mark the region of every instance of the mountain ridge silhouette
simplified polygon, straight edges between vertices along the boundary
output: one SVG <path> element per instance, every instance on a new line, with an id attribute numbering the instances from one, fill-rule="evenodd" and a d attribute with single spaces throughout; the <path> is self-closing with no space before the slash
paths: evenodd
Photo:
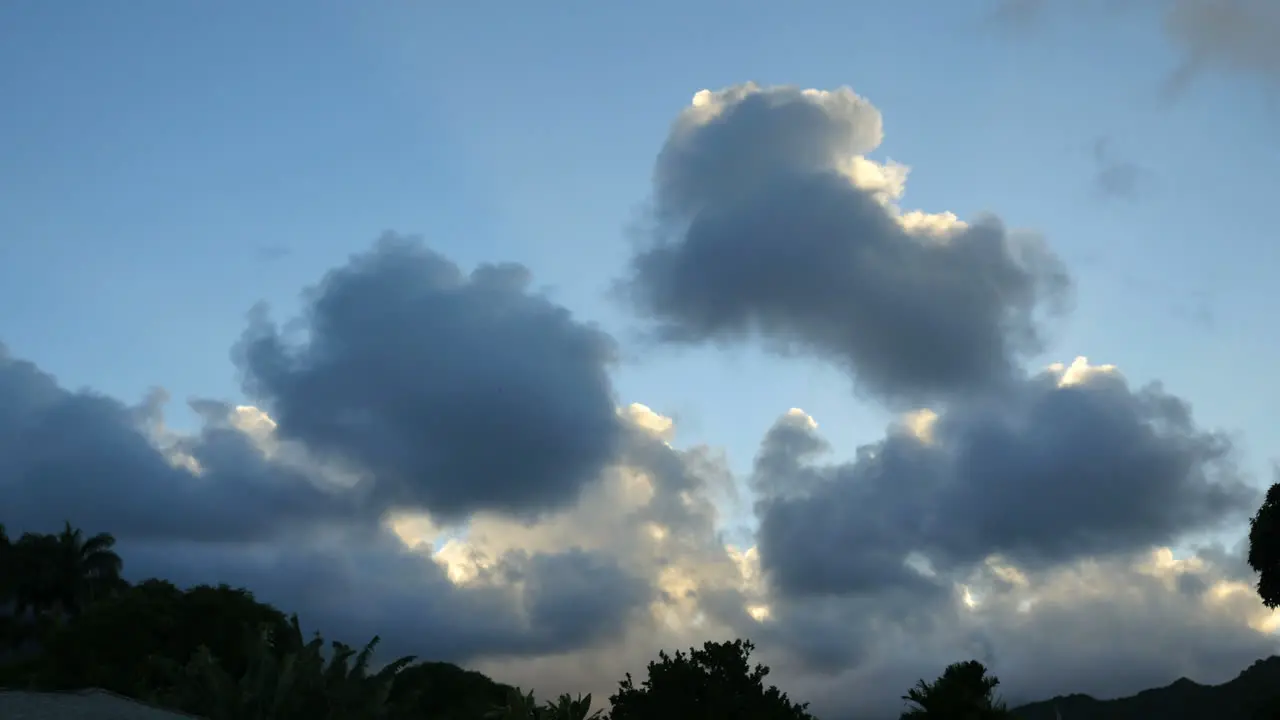
<path id="1" fill-rule="evenodd" d="M 1077 693 L 1022 705 L 1013 709 L 1013 715 L 1021 720 L 1146 720 L 1158 718 L 1162 720 L 1280 720 L 1280 656 L 1273 655 L 1256 661 L 1232 679 L 1219 685 L 1203 685 L 1183 676 L 1164 687 L 1147 689 L 1130 696 L 1105 700 Z"/>

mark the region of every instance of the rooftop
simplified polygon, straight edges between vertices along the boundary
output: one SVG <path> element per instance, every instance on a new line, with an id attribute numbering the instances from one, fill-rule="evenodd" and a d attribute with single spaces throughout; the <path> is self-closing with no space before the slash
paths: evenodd
<path id="1" fill-rule="evenodd" d="M 138 701 L 103 690 L 95 689 L 58 693 L 33 692 L 0 689 L 0 718 L 7 720 L 193 720 L 193 716 L 154 707 Z"/>

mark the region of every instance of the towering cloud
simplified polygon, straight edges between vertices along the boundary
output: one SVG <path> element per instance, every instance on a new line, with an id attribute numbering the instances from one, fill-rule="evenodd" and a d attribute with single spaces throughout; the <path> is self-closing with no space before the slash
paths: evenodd
<path id="1" fill-rule="evenodd" d="M 380 504 L 425 510 L 442 519 L 454 521 L 482 508 L 527 516 L 571 503 L 616 455 L 622 434 L 608 371 L 614 352 L 611 337 L 575 321 L 566 309 L 528 291 L 529 272 L 518 265 L 485 265 L 468 274 L 414 239 L 387 235 L 371 250 L 332 272 L 312 291 L 304 319 L 305 339 L 293 344 L 259 314 L 239 348 L 246 390 L 269 409 L 281 437 L 298 441 L 322 457 L 350 463 L 369 475 L 373 495 Z"/>
<path id="2" fill-rule="evenodd" d="M 883 133 L 880 111 L 847 88 L 829 92 L 747 84 L 713 92 L 702 90 L 676 121 L 656 163 L 653 197 L 653 238 L 632 260 L 627 286 L 639 308 L 657 322 L 660 337 L 673 342 L 698 342 L 758 336 L 775 349 L 813 352 L 846 366 L 863 389 L 890 398 L 934 397 L 998 386 L 1016 373 L 1018 359 L 1041 348 L 1040 314 L 1062 308 L 1070 284 L 1064 268 L 1037 237 L 1008 231 L 995 217 L 967 225 L 951 215 L 901 211 L 894 203 L 901 197 L 907 169 L 899 164 L 877 164 L 862 156 L 880 144 Z"/>
<path id="3" fill-rule="evenodd" d="M 829 718 L 897 715 L 900 691 L 950 661 L 973 656 L 991 664 L 1015 701 L 1066 692 L 1125 693 L 1184 674 L 1213 682 L 1269 650 L 1278 616 L 1262 609 L 1237 551 L 1186 547 L 1186 537 L 1246 519 L 1257 499 L 1235 468 L 1232 443 L 1195 422 L 1188 403 L 1156 385 L 1133 387 L 1113 368 L 1075 364 L 1028 372 L 1025 359 L 1045 340 L 1044 318 L 1065 308 L 1072 283 L 1040 239 L 980 220 L 901 209 L 907 168 L 865 158 L 883 138 L 880 112 L 847 89 L 823 92 L 747 85 L 699 94 L 678 117 L 656 162 L 650 243 L 632 257 L 624 287 L 667 342 L 692 343 L 755 339 L 778 351 L 810 353 L 837 364 L 876 399 L 913 409 L 850 458 L 833 458 L 812 417 L 793 409 L 766 432 L 744 487 L 715 447 L 677 447 L 674 421 L 638 404 L 619 407 L 610 375 L 615 353 L 611 338 L 535 291 L 520 265 L 486 265 L 467 272 L 417 240 L 391 234 L 329 273 L 305 296 L 301 316 L 277 325 L 259 308 L 233 352 L 252 406 L 194 399 L 198 427 L 188 432 L 165 426 L 163 391 L 134 406 L 88 391 L 69 391 L 35 365 L 0 351 L 0 519 L 13 531 L 53 529 L 64 522 L 118 536 L 128 576 L 244 585 L 329 635 L 356 643 L 381 633 L 388 652 L 474 663 L 497 678 L 540 690 L 609 693 L 623 673 L 640 671 L 657 652 L 727 637 L 751 637 L 779 684 Z M 736 532 L 755 512 L 755 537 Z"/>
<path id="4" fill-rule="evenodd" d="M 451 578 L 431 542 L 443 524 L 483 510 L 524 519 L 571 505 L 643 443 L 640 431 L 616 411 L 608 373 L 613 351 L 608 335 L 574 321 L 568 311 L 527 290 L 528 273 L 518 266 L 485 266 L 467 274 L 417 241 L 390 235 L 333 272 L 309 295 L 302 342 L 291 343 L 258 313 L 237 350 L 248 388 L 276 413 L 209 400 L 191 400 L 201 425 L 191 434 L 165 427 L 162 390 L 135 407 L 89 391 L 69 392 L 35 365 L 0 350 L 0 518 L 11 532 L 53 530 L 67 521 L 90 532 L 109 531 L 119 540 L 129 578 L 163 577 L 179 583 L 222 582 L 247 586 L 266 601 L 299 613 L 307 624 L 348 642 L 389 635 L 388 652 L 412 652 L 443 659 L 557 653 L 618 636 L 654 594 L 650 579 L 623 568 L 615 555 L 563 545 L 534 551 L 507 547 L 466 583 Z M 425 544 L 409 547 L 383 521 L 414 511 L 430 513 L 435 525 Z"/>

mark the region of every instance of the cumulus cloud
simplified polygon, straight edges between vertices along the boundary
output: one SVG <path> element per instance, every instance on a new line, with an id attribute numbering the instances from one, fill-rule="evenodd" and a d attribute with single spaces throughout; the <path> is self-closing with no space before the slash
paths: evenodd
<path id="1" fill-rule="evenodd" d="M 984 532 L 928 536 L 916 546 L 893 544 L 887 523 L 879 547 L 924 549 L 905 564 L 910 573 L 862 587 L 837 584 L 821 595 L 780 587 L 765 560 L 772 534 L 762 529 L 758 547 L 729 548 L 720 531 L 740 493 L 721 454 L 710 447 L 680 447 L 674 422 L 639 404 L 614 411 L 624 437 L 614 461 L 568 505 L 549 510 L 533 523 L 497 509 L 477 512 L 442 545 L 440 525 L 416 507 L 388 509 L 390 525 L 376 523 L 359 484 L 279 433 L 276 422 L 259 408 L 195 402 L 204 425 L 192 434 L 163 427 L 160 394 L 135 407 L 67 391 L 33 365 L 7 356 L 0 378 L 4 457 L 0 496 L 11 529 L 43 529 L 66 518 L 89 530 L 108 529 L 119 535 L 131 578 L 156 574 L 183 583 L 218 581 L 244 585 L 330 635 L 356 642 L 381 633 L 387 652 L 464 661 L 500 679 L 549 692 L 611 692 L 623 673 L 640 671 L 658 650 L 741 636 L 755 638 L 775 680 L 829 718 L 892 716 L 902 690 L 952 660 L 975 656 L 992 663 L 1012 698 L 1039 698 L 1061 692 L 1125 693 L 1183 675 L 1217 681 L 1269 650 L 1274 619 L 1255 598 L 1240 553 L 1212 550 L 1189 556 L 1140 548 L 1081 558 L 1022 526 L 1020 542 L 997 543 L 1010 528 L 988 528 L 980 500 L 1005 508 L 1018 500 L 1009 485 L 952 464 L 947 483 L 972 483 L 965 492 L 943 488 L 960 521 L 967 518 Z M 1110 457 L 1108 447 L 1083 443 L 1075 424 L 1147 423 L 1151 433 L 1134 457 L 1174 457 L 1173 447 L 1217 447 L 1166 394 L 1129 391 L 1113 371 L 1053 369 L 998 406 L 912 413 L 892 428 L 884 444 L 912 441 L 922 456 L 932 447 L 960 450 L 996 426 L 1014 430 L 1014 445 L 1065 443 L 1086 456 Z M 812 456 L 824 446 L 813 419 L 795 409 L 766 435 L 752 483 L 767 507 L 820 495 L 844 513 L 858 509 L 828 489 L 856 475 L 851 469 L 818 469 Z M 1213 519 L 1181 504 L 1210 484 L 1189 471 L 1141 486 L 1166 509 L 1138 517 L 1172 533 L 1182 520 Z M 865 548 L 816 531 L 792 537 L 788 549 L 803 568 L 825 553 L 832 573 L 878 565 Z M 1112 534 L 1113 548 L 1168 534 L 1127 535 L 1101 520 L 1066 511 L 1062 520 L 1036 516 L 1069 537 Z M 89 416 L 104 424 L 59 425 L 57 408 L 85 397 L 118 411 Z M 289 522 L 256 524 L 260 498 L 272 498 Z M 1054 498 L 1060 508 L 1079 509 L 1093 485 Z M 930 537 L 955 541 L 956 553 L 931 553 Z M 27 458 L 62 457 L 57 474 Z M 1137 490 L 1111 490 L 1108 499 L 1125 505 Z M 1067 400 L 1054 394 L 1075 388 L 1086 395 Z M 188 498 L 170 486 L 205 489 Z M 832 530 L 819 513 L 808 523 Z M 900 482 L 909 499 L 919 484 Z M 1202 457 L 1185 449 L 1187 464 Z"/>
<path id="2" fill-rule="evenodd" d="M 605 333 L 575 321 L 567 310 L 529 291 L 530 272 L 518 265 L 484 265 L 468 274 L 415 239 L 387 234 L 370 250 L 330 273 L 309 294 L 308 308 L 299 323 L 306 337 L 293 341 L 259 313 L 238 349 L 246 390 L 272 414 L 280 437 L 301 442 L 318 455 L 356 465 L 374 478 L 371 489 L 381 503 L 420 509 L 454 521 L 484 508 L 528 517 L 573 500 L 615 456 L 622 436 L 608 371 L 614 357 L 613 342 Z"/>
<path id="3" fill-rule="evenodd" d="M 1028 374 L 1021 363 L 1043 340 L 1042 317 L 1067 299 L 1068 275 L 1038 238 L 1005 230 L 998 221 L 903 209 L 907 167 L 866 157 L 883 139 L 880 113 L 849 90 L 822 92 L 748 85 L 697 94 L 671 131 L 655 172 L 652 242 L 634 257 L 626 287 L 670 342 L 722 341 L 757 336 L 776 349 L 814 353 L 846 367 L 861 387 L 896 404 L 925 399 L 847 462 L 832 462 L 815 419 L 794 408 L 765 433 L 749 478 L 735 478 L 721 450 L 680 445 L 674 420 L 638 403 L 620 407 L 611 380 L 613 340 L 534 291 L 520 265 L 489 265 L 467 272 L 415 239 L 390 234 L 328 275 L 306 295 L 302 316 L 277 327 L 260 308 L 233 352 L 252 406 L 205 399 L 190 401 L 200 423 L 191 433 L 166 426 L 162 391 L 133 406 L 88 391 L 70 392 L 36 366 L 0 350 L 0 506 L 10 530 L 49 530 L 66 521 L 118 536 L 129 576 L 244 585 L 329 635 L 356 643 L 380 633 L 388 652 L 467 662 L 501 680 L 555 692 L 608 693 L 662 650 L 739 637 L 754 638 L 777 683 L 829 719 L 896 715 L 901 691 L 952 661 L 975 657 L 993 666 L 1015 701 L 1065 692 L 1126 693 L 1184 675 L 1216 682 L 1272 649 L 1276 617 L 1260 605 L 1238 550 L 1185 551 L 1184 537 L 1246 518 L 1257 499 L 1234 468 L 1231 442 L 1196 423 L 1187 403 L 1156 385 L 1134 388 L 1113 368 L 1077 363 Z M 751 518 L 759 522 L 753 542 L 730 546 L 724 531 Z"/>
<path id="4" fill-rule="evenodd" d="M 88 527 L 109 528 L 123 536 L 147 540 L 178 538 L 248 541 L 277 536 L 297 524 L 346 517 L 355 513 L 357 505 L 288 465 L 269 462 L 247 437 L 225 424 L 207 424 L 198 435 L 177 440 L 163 431 L 163 393 L 158 393 L 136 408 L 88 391 L 69 392 L 34 364 L 14 357 L 0 345 L 0 505 L 7 515 L 33 527 L 50 528 L 69 518 Z"/>
<path id="5" fill-rule="evenodd" d="M 553 552 L 566 546 L 612 558 L 630 575 L 646 579 L 656 592 L 650 599 L 648 625 L 671 629 L 688 628 L 699 612 L 697 596 L 704 591 L 739 588 L 743 575 L 720 536 L 721 512 L 736 489 L 724 457 L 706 446 L 678 450 L 669 443 L 673 422 L 642 405 L 634 404 L 619 411 L 631 434 L 617 465 L 584 492 L 577 504 L 547 515 L 533 524 L 490 511 L 473 516 L 464 532 L 446 547 L 450 568 L 457 577 L 472 578 L 492 568 L 497 558 L 520 552 Z M 411 542 L 423 534 L 421 519 L 400 517 L 394 525 Z"/>
<path id="6" fill-rule="evenodd" d="M 550 553 L 509 553 L 469 584 L 454 582 L 429 545 L 410 547 L 386 529 L 328 526 L 301 542 L 247 543 L 168 542 L 164 544 L 121 542 L 129 577 L 161 576 L 181 585 L 220 582 L 251 588 L 259 599 L 300 615 L 304 625 L 346 642 L 364 642 L 376 634 L 383 638 L 380 652 L 386 657 L 410 653 L 427 659 L 469 662 L 479 657 L 534 656 L 583 649 L 622 634 L 635 611 L 643 608 L 651 589 L 605 556 L 562 548 Z"/>
<path id="7" fill-rule="evenodd" d="M 797 695 L 811 700 L 822 718 L 895 717 L 902 705 L 897 696 L 919 678 L 935 677 L 947 662 L 974 657 L 989 665 L 1002 680 L 1001 691 L 1014 704 L 1078 692 L 1111 698 L 1186 677 L 1210 684 L 1228 680 L 1258 658 L 1275 652 L 1276 640 L 1267 634 L 1278 620 L 1236 576 L 1237 558 L 1224 559 L 1218 551 L 1178 558 L 1167 548 L 1157 548 L 1129 555 L 1073 561 L 1036 571 L 995 560 L 982 564 L 951 587 L 953 592 L 929 604 L 914 600 L 905 611 L 902 598 L 806 598 L 778 602 L 774 619 L 763 624 L 780 639 L 794 638 L 786 648 L 774 644 L 778 680 Z M 859 647 L 859 655 L 835 654 L 830 659 L 857 659 L 821 669 L 786 659 L 793 653 L 809 657 L 844 646 Z M 806 632 L 792 634 L 796 625 Z"/>
<path id="8" fill-rule="evenodd" d="M 825 446 L 808 416 L 792 411 L 767 434 L 756 464 L 754 483 L 759 490 L 759 544 L 762 567 L 782 593 L 799 595 L 848 594 L 893 587 L 934 587 L 953 571 L 998 553 L 1026 565 L 1041 566 L 1170 543 L 1186 533 L 1214 529 L 1245 516 L 1256 500 L 1256 492 L 1238 477 L 1228 439 L 1195 426 L 1188 404 L 1155 385 L 1135 390 L 1113 368 L 1089 366 L 1082 358 L 1068 367 L 1055 366 L 1000 395 L 934 412 L 913 413 L 878 443 L 861 448 L 853 461 L 826 466 L 815 463 Z M 925 573 L 909 561 L 922 555 L 932 569 Z"/>
<path id="9" fill-rule="evenodd" d="M 1011 700 L 1025 701 L 1078 691 L 1109 697 L 1187 677 L 1218 683 L 1273 650 L 1277 616 L 1259 603 L 1240 552 L 1213 547 L 1176 554 L 1163 543 L 1229 518 L 1245 518 L 1253 494 L 1236 480 L 1223 439 L 1196 427 L 1185 404 L 1156 387 L 1131 389 L 1114 369 L 1078 363 L 1033 376 L 1015 397 L 938 412 L 911 412 L 890 429 L 889 437 L 844 466 L 818 467 L 814 456 L 825 448 L 815 421 L 798 409 L 786 413 L 764 439 L 751 483 L 760 498 L 761 528 L 755 548 L 724 545 L 716 512 L 726 473 L 703 448 L 675 449 L 672 424 L 635 405 L 623 413 L 685 467 L 684 479 L 672 483 L 649 473 L 618 473 L 584 494 L 580 504 L 531 527 L 494 514 L 474 520 L 463 555 L 492 556 L 512 547 L 551 548 L 571 542 L 618 557 L 622 566 L 661 589 L 620 639 L 587 650 L 550 657 L 481 660 L 481 669 L 526 686 L 608 694 L 625 672 L 637 672 L 656 652 L 711 640 L 750 636 L 781 687 L 809 701 L 823 718 L 896 717 L 901 691 L 955 660 L 977 657 L 996 669 Z M 898 474 L 861 474 L 851 468 L 889 454 L 883 447 L 897 442 L 923 459 L 911 465 L 906 449 L 894 449 Z M 932 523 L 916 523 L 895 505 L 902 498 L 931 502 Z M 698 508 L 670 526 L 654 522 L 653 507 Z M 785 529 L 769 516 L 785 505 L 795 510 Z M 791 587 L 778 579 L 804 570 L 814 574 Z M 1000 512 L 1022 514 L 1011 526 L 992 522 Z M 1136 530 L 1125 526 L 1124 511 L 1133 513 Z M 1009 452 L 1008 466 L 992 464 Z"/>
<path id="10" fill-rule="evenodd" d="M 997 385 L 1015 373 L 1017 359 L 1042 347 L 1041 314 L 1062 308 L 1070 284 L 1064 268 L 1038 237 L 1009 231 L 994 217 L 966 223 L 951 215 L 900 209 L 907 167 L 865 158 L 883 139 L 880 111 L 846 87 L 831 92 L 745 84 L 714 92 L 703 90 L 677 118 L 656 163 L 653 194 L 653 235 L 634 257 L 624 287 L 642 311 L 656 322 L 662 340 L 689 343 L 760 336 L 775 350 L 814 352 L 847 367 L 862 388 L 886 397 L 930 397 Z"/>
<path id="11" fill-rule="evenodd" d="M 445 523 L 479 509 L 524 520 L 568 504 L 620 462 L 627 447 L 640 452 L 642 432 L 616 412 L 607 372 L 612 346 L 606 334 L 573 321 L 567 311 L 526 290 L 528 273 L 516 266 L 484 266 L 467 275 L 416 241 L 389 236 L 329 275 L 311 295 L 301 343 L 293 344 L 258 316 L 238 350 L 248 386 L 273 411 L 204 399 L 190 402 L 200 422 L 196 432 L 177 432 L 164 424 L 165 394 L 158 390 L 135 407 L 89 391 L 70 392 L 37 366 L 0 350 L 0 505 L 10 532 L 55 530 L 65 520 L 90 532 L 107 531 L 117 536 L 130 578 L 161 576 L 181 583 L 222 582 L 247 585 L 263 599 L 299 613 L 310 626 L 351 642 L 391 634 L 386 649 L 445 659 L 552 653 L 585 647 L 622 632 L 656 590 L 610 555 L 565 543 L 545 550 L 508 547 L 462 583 L 431 544 Z M 426 511 L 434 529 L 427 543 L 408 544 L 383 522 L 401 514 Z"/>

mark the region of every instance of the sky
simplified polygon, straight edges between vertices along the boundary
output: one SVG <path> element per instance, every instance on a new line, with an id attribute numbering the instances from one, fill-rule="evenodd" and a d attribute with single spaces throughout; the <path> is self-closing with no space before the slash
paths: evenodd
<path id="1" fill-rule="evenodd" d="M 14 532 L 72 524 L 117 536 L 129 576 L 242 584 L 330 635 L 358 642 L 381 633 L 387 650 L 457 661 L 541 693 L 609 691 L 663 649 L 749 636 L 778 684 L 826 718 L 893 716 L 913 682 L 971 656 L 990 664 L 1014 702 L 1076 691 L 1115 697 L 1180 677 L 1219 683 L 1276 648 L 1276 620 L 1254 596 L 1241 542 L 1280 452 L 1275 403 L 1277 249 L 1269 203 L 1280 190 L 1280 7 L 1263 0 L 966 0 L 948 3 L 474 3 L 236 2 L 217 5 L 136 0 L 126 4 L 4 3 L 0 17 L 0 519 Z"/>

